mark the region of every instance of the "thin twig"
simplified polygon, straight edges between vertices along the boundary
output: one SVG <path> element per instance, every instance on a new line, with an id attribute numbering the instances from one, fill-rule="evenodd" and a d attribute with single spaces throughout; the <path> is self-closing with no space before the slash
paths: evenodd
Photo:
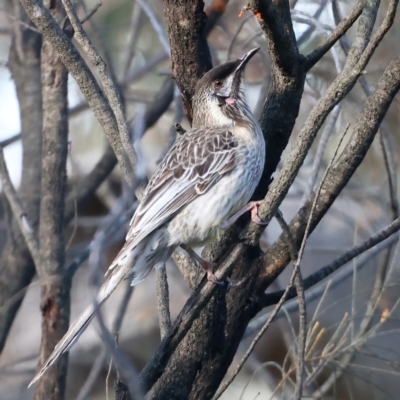
<path id="1" fill-rule="evenodd" d="M 315 184 L 317 180 L 319 168 L 323 160 L 323 156 L 328 143 L 333 133 L 336 126 L 336 123 L 340 114 L 342 103 L 339 103 L 334 109 L 330 117 L 329 121 L 326 125 L 324 129 L 316 151 L 312 168 L 308 182 L 308 185 L 303 195 L 300 207 L 299 208 L 303 207 L 308 198 L 315 189 Z"/>
<path id="2" fill-rule="evenodd" d="M 137 0 L 138 4 L 140 4 L 141 7 L 148 17 L 153 27 L 156 32 L 160 42 L 166 54 L 170 55 L 171 54 L 171 50 L 170 45 L 167 39 L 163 28 L 153 11 L 145 0 Z"/>
<path id="3" fill-rule="evenodd" d="M 141 19 L 142 10 L 138 2 L 134 2 L 133 7 L 131 19 L 131 26 L 125 59 L 123 63 L 122 72 L 124 77 L 127 75 L 131 67 L 134 58 L 134 54 L 139 32 L 142 26 Z"/>
<path id="4" fill-rule="evenodd" d="M 0 8 L 0 12 L 4 14 L 7 17 L 16 22 L 25 28 L 30 30 L 36 33 L 40 33 L 40 31 L 33 26 L 28 24 L 14 16 L 10 14 L 5 10 L 1 7 Z"/>
<path id="5" fill-rule="evenodd" d="M 364 266 L 383 250 L 392 245 L 399 239 L 398 235 L 393 235 L 400 230 L 400 218 L 376 233 L 362 243 L 354 247 L 327 265 L 319 269 L 314 273 L 304 279 L 304 283 L 307 295 L 306 296 L 308 301 L 318 298 L 324 290 L 324 285 L 318 286 L 313 290 L 307 290 L 314 286 L 346 264 L 354 258 L 376 246 L 374 250 L 370 252 L 358 263 L 357 268 L 359 269 Z M 261 304 L 265 307 L 276 304 L 284 293 L 283 289 L 282 291 L 266 294 Z M 267 314 L 252 322 L 245 333 L 245 337 L 249 336 L 263 324 L 268 315 Z M 352 274 L 352 267 L 343 270 L 339 272 L 331 283 L 332 288 Z M 285 306 L 291 311 L 298 308 L 296 301 Z M 292 291 L 287 297 L 291 299 L 296 296 L 296 292 Z"/>
<path id="6" fill-rule="evenodd" d="M 7 147 L 8 145 L 12 144 L 21 139 L 21 134 L 19 133 L 15 135 L 14 135 L 11 137 L 0 142 L 0 147 L 3 148 Z"/>
<path id="7" fill-rule="evenodd" d="M 383 156 L 385 168 L 387 173 L 388 179 L 389 194 L 390 200 L 390 205 L 392 213 L 392 218 L 397 219 L 399 215 L 399 202 L 397 192 L 397 170 L 394 159 L 393 154 L 393 148 L 390 143 L 389 133 L 384 124 L 382 124 L 380 130 L 379 134 L 379 138 Z"/>
<path id="8" fill-rule="evenodd" d="M 299 48 L 311 35 L 314 30 L 315 29 L 311 26 L 305 30 L 300 36 L 297 40 L 297 44 Z M 328 2 L 327 0 L 321 0 L 321 1 L 317 9 L 314 13 L 312 17 L 313 19 L 318 20 L 322 12 L 326 6 Z M 293 9 L 292 9 L 291 11 L 298 11 Z"/>
<path id="9" fill-rule="evenodd" d="M 80 20 L 81 24 L 82 24 L 89 20 L 98 10 L 102 5 L 103 3 L 100 1 L 96 3 L 94 7 L 89 10 L 88 11 L 84 17 Z"/>
<path id="10" fill-rule="evenodd" d="M 242 18 L 242 20 L 238 26 L 230 42 L 227 53 L 227 58 L 226 60 L 227 62 L 231 60 L 232 52 L 235 42 L 242 29 L 246 23 L 250 18 L 254 18 L 254 15 L 250 13 L 249 14 Z"/>
<path id="11" fill-rule="evenodd" d="M 359 1 L 356 5 L 352 10 L 348 16 L 338 23 L 336 27 L 330 35 L 326 38 L 308 55 L 306 57 L 304 61 L 304 66 L 306 70 L 310 70 L 322 57 L 343 35 L 354 23 L 360 15 L 363 9 L 364 1 Z"/>

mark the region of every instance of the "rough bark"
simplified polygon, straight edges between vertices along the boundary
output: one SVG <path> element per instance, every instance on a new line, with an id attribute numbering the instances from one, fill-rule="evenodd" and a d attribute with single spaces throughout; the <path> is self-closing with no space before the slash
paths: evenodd
<path id="1" fill-rule="evenodd" d="M 174 324 L 161 345 L 155 357 L 146 367 L 142 373 L 143 381 L 147 389 L 153 386 L 153 399 L 167 399 L 165 387 L 174 388 L 173 396 L 178 399 L 195 398 L 201 385 L 203 398 L 210 398 L 223 377 L 236 351 L 244 330 L 248 323 L 262 307 L 260 299 L 269 285 L 287 265 L 290 255 L 285 240 L 281 237 L 262 258 L 257 256 L 257 247 L 241 244 L 231 245 L 236 241 L 232 232 L 221 242 L 215 245 L 208 252 L 212 259 L 224 259 L 223 255 L 241 248 L 236 259 L 232 279 L 240 284 L 227 291 L 226 296 L 220 296 L 221 288 L 215 288 L 200 295 L 201 289 L 196 290 L 177 319 L 178 327 Z M 267 38 L 276 44 L 270 47 L 271 58 L 276 69 L 276 84 L 282 88 L 282 94 L 272 87 L 272 94 L 279 93 L 268 97 L 261 120 L 267 140 L 269 127 L 283 126 L 288 130 L 283 132 L 283 142 L 276 135 L 268 151 L 276 151 L 275 162 L 279 161 L 280 153 L 275 146 L 275 139 L 283 147 L 292 130 L 298 110 L 304 79 L 304 72 L 294 69 L 293 60 L 287 46 L 292 40 L 285 41 L 285 35 L 293 31 L 280 28 L 289 15 L 287 2 L 275 1 L 252 4 L 253 10 L 260 13 L 262 19 L 269 21 L 265 28 Z M 394 60 L 388 68 L 359 118 L 353 133 L 353 138 L 326 180 L 330 185 L 324 187 L 312 220 L 312 230 L 316 226 L 348 181 L 364 157 L 370 145 L 382 119 L 399 88 L 398 60 Z M 358 41 L 349 60 L 349 64 L 358 65 L 370 57 L 369 51 L 374 49 L 376 36 L 368 41 L 375 21 L 377 3 L 367 3 L 364 10 L 364 16 L 359 25 L 359 34 L 364 39 Z M 204 351 L 204 357 L 193 357 L 193 345 L 191 339 L 195 335 L 201 342 L 201 346 L 206 349 L 204 342 L 208 340 L 210 345 L 213 339 L 223 333 L 224 340 L 220 343 L 222 353 L 214 354 Z M 312 197 L 290 226 L 297 245 L 303 237 L 306 224 L 312 201 Z M 227 318 L 221 313 L 221 326 L 216 325 L 211 333 L 206 322 L 210 316 L 220 314 L 219 308 L 221 304 L 225 305 Z M 291 74 L 296 75 L 300 82 L 294 76 L 293 82 L 298 84 L 297 91 L 289 79 Z M 344 91 L 344 95 L 357 78 L 357 72 L 354 79 Z M 194 380 L 192 368 L 197 366 L 197 373 Z M 271 172 L 276 168 L 272 166 L 265 168 Z M 377 32 L 383 34 L 385 28 L 381 27 Z M 275 42 L 282 38 L 281 47 Z M 331 102 L 338 100 L 331 94 Z M 397 1 L 391 4 L 395 11 Z M 243 231 L 240 237 L 246 237 L 247 233 Z M 184 333 L 179 325 L 186 327 Z M 386 29 L 391 24 L 389 17 Z M 302 57 L 298 56 L 297 59 L 300 64 Z M 279 14 L 280 25 L 276 23 Z M 191 384 L 189 392 L 187 381 Z M 275 27 L 277 31 L 269 31 Z M 230 270 L 224 266 L 224 270 Z"/>
<path id="2" fill-rule="evenodd" d="M 66 166 L 68 151 L 68 72 L 57 53 L 48 41 L 43 41 L 41 55 L 43 114 L 42 182 L 39 232 L 41 267 L 44 272 L 41 283 L 42 335 L 38 369 L 45 362 L 68 328 L 70 309 L 70 290 L 71 282 L 64 269 L 65 255 L 65 249 L 63 233 L 64 223 L 64 209 L 67 179 Z M 62 357 L 36 385 L 35 399 L 57 400 L 64 398 L 68 354 Z M 47 6 L 55 19 L 60 24 L 64 19 L 66 14 L 60 0 L 48 2 Z"/>
<path id="3" fill-rule="evenodd" d="M 40 201 L 40 181 L 41 173 L 40 169 L 42 122 L 42 109 L 40 63 L 41 35 L 15 22 L 14 27 L 14 33 L 11 45 L 8 64 L 15 84 L 20 111 L 21 134 L 23 153 L 22 160 L 22 174 L 19 195 L 32 227 L 36 232 L 38 224 Z M 13 221 L 8 232 L 7 242 L 1 256 L 0 263 L 0 306 L 2 310 L 0 314 L 0 353 L 3 348 L 13 321 L 24 296 L 17 296 L 31 281 L 35 273 L 35 267 L 21 233 L 15 221 Z M 30 23 L 24 11 L 20 9 L 20 14 L 16 17 L 28 24 Z"/>
<path id="4" fill-rule="evenodd" d="M 197 0 L 164 0 L 164 10 L 167 23 L 169 39 L 171 46 L 172 74 L 181 92 L 184 105 L 189 121 L 192 122 L 192 112 L 191 99 L 194 93 L 195 87 L 197 82 L 205 72 L 212 68 L 211 57 L 207 43 L 205 30 L 207 19 L 204 9 L 204 2 Z"/>

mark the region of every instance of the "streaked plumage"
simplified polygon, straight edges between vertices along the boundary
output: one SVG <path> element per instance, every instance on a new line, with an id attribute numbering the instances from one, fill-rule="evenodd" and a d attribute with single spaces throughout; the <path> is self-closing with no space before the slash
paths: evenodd
<path id="1" fill-rule="evenodd" d="M 159 166 L 146 188 L 143 198 L 132 220 L 125 244 L 109 268 L 106 281 L 100 289 L 98 297 L 99 305 L 106 300 L 122 280 L 131 278 L 131 284 L 135 285 L 142 281 L 157 263 L 164 263 L 169 257 L 174 249 L 181 244 L 192 246 L 202 245 L 220 235 L 229 217 L 239 212 L 249 201 L 261 176 L 264 164 L 265 152 L 265 144 L 261 130 L 249 109 L 244 97 L 242 81 L 242 72 L 247 62 L 258 49 L 254 49 L 246 54 L 240 59 L 219 66 L 210 71 L 199 81 L 193 101 L 193 129 L 178 138 Z M 64 352 L 68 350 L 93 318 L 93 306 L 89 306 L 79 318 L 75 321 L 31 383 L 35 382 Z"/>

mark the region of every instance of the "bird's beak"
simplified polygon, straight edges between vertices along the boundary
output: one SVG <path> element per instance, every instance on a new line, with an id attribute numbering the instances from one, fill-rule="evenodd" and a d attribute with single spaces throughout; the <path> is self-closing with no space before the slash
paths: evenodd
<path id="1" fill-rule="evenodd" d="M 230 94 L 226 102 L 228 104 L 234 104 L 236 100 L 239 93 L 242 77 L 242 73 L 245 67 L 249 61 L 259 50 L 259 48 L 255 48 L 244 54 L 239 60 L 238 59 L 239 63 L 235 70 L 232 85 Z"/>
<path id="2" fill-rule="evenodd" d="M 260 48 L 255 48 L 251 50 L 243 55 L 239 60 L 241 61 L 237 68 L 236 69 L 235 74 L 238 73 L 242 72 L 250 59 L 258 52 Z"/>

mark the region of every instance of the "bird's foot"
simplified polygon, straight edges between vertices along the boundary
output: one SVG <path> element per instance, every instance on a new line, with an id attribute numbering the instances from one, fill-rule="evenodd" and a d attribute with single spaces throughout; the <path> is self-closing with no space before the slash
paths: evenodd
<path id="1" fill-rule="evenodd" d="M 218 279 L 214 274 L 214 270 L 217 265 L 216 263 L 210 262 L 203 259 L 199 256 L 196 254 L 195 258 L 198 263 L 207 273 L 207 280 L 216 284 L 224 286 L 226 282 L 222 281 L 218 280 Z"/>
<path id="2" fill-rule="evenodd" d="M 268 222 L 266 221 L 261 220 L 261 219 L 258 215 L 258 209 L 262 202 L 262 200 L 258 200 L 260 201 L 254 201 L 250 203 L 252 203 L 251 214 L 251 218 L 253 222 L 259 225 L 268 225 Z"/>
<path id="3" fill-rule="evenodd" d="M 268 225 L 268 222 L 262 221 L 258 215 L 258 209 L 262 202 L 262 200 L 258 200 L 260 201 L 254 201 L 250 202 L 221 225 L 222 228 L 224 229 L 228 228 L 234 224 L 240 216 L 249 211 L 251 211 L 251 218 L 253 222 L 259 225 Z"/>
<path id="4" fill-rule="evenodd" d="M 210 262 L 205 260 L 198 255 L 193 249 L 186 245 L 181 245 L 181 246 L 207 273 L 207 280 L 220 285 L 225 285 L 225 281 L 220 281 L 214 274 L 214 270 L 217 265 L 216 263 Z M 228 286 L 232 286 L 232 284 L 229 278 L 225 278 L 228 284 Z"/>

